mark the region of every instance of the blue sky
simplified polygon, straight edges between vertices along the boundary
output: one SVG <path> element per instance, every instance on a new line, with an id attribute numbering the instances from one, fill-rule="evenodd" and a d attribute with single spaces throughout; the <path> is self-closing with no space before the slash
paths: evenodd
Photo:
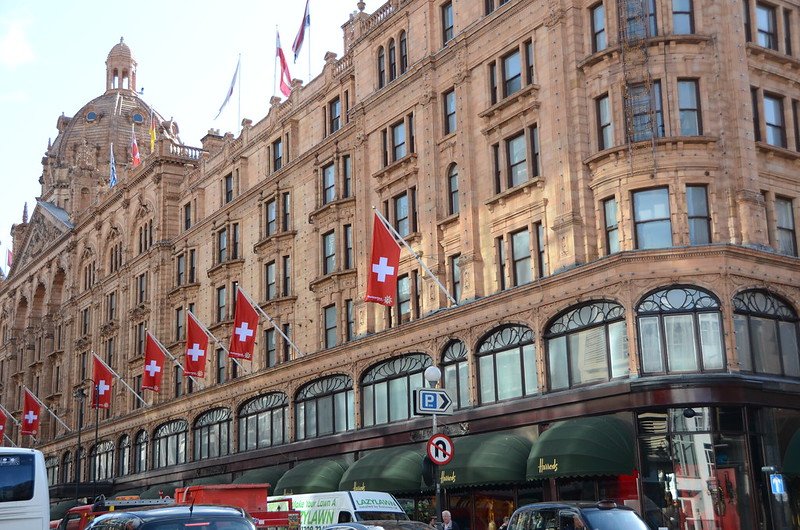
<path id="1" fill-rule="evenodd" d="M 296 64 L 292 62 L 291 46 L 303 17 L 304 0 L 234 0 L 227 2 L 192 0 L 113 2 L 97 0 L 1 0 L 0 5 L 0 114 L 6 121 L 0 128 L 0 234 L 0 267 L 6 271 L 5 249 L 11 246 L 10 228 L 21 221 L 25 202 L 31 214 L 40 191 L 41 161 L 50 139 L 55 139 L 57 118 L 63 113 L 71 117 L 86 103 L 105 91 L 105 62 L 108 52 L 123 36 L 138 63 L 137 87 L 144 90 L 142 97 L 166 118 L 173 117 L 178 123 L 183 143 L 197 147 L 209 128 L 237 132 L 238 91 L 241 86 L 241 117 L 258 121 L 265 116 L 274 92 L 275 31 L 277 26 L 292 75 L 306 82 L 320 73 L 327 50 L 342 55 L 342 26 L 357 9 L 355 0 L 310 0 L 311 30 Z M 243 57 L 239 86 L 220 117 L 214 119 L 229 87 L 239 54 Z M 366 1 L 368 14 L 384 2 Z"/>

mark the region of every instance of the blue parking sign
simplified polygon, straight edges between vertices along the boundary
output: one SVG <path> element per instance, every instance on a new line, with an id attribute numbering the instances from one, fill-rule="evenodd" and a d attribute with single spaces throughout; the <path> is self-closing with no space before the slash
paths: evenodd
<path id="1" fill-rule="evenodd" d="M 771 474 L 770 476 L 771 492 L 775 495 L 785 495 L 786 493 L 785 486 L 783 478 L 781 474 Z"/>

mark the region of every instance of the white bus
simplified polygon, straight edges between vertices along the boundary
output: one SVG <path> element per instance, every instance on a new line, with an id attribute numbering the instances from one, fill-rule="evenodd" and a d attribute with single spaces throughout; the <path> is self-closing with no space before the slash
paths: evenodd
<path id="1" fill-rule="evenodd" d="M 46 469 L 43 454 L 38 450 L 22 448 L 0 447 L 0 530 L 49 530 L 49 493 Z"/>

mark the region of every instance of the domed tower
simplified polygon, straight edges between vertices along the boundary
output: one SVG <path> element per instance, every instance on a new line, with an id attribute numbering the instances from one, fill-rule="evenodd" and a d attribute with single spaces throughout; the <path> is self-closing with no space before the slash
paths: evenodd
<path id="1" fill-rule="evenodd" d="M 154 122 L 157 139 L 167 138 L 180 144 L 176 123 L 162 119 L 161 115 L 145 102 L 137 90 L 136 77 L 137 63 L 129 47 L 121 38 L 119 43 L 113 46 L 107 56 L 105 92 L 88 102 L 72 118 L 62 114 L 57 121 L 58 134 L 55 140 L 49 144 L 43 162 L 43 172 L 39 182 L 42 186 L 41 199 L 64 211 L 73 222 L 91 211 L 92 206 L 98 204 L 102 195 L 110 191 L 110 170 L 111 150 L 113 146 L 117 183 L 123 181 L 130 172 L 137 171 L 146 166 L 147 158 L 152 156 L 150 138 L 151 118 Z M 135 137 L 142 165 L 137 168 L 133 166 L 133 141 Z"/>

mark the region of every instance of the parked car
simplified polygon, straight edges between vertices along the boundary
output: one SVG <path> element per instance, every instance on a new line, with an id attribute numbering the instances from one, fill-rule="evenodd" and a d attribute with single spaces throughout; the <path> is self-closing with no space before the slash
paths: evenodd
<path id="1" fill-rule="evenodd" d="M 630 507 L 617 505 L 614 501 L 602 501 L 593 503 L 585 502 L 556 502 L 536 503 L 523 506 L 514 511 L 507 530 L 648 530 L 647 526 L 638 514 Z"/>
<path id="2" fill-rule="evenodd" d="M 203 505 L 193 506 L 176 506 L 135 511 L 117 512 L 111 512 L 98 516 L 87 526 L 85 530 L 126 530 L 130 529 L 143 530 L 255 530 L 255 526 L 245 511 L 239 508 Z"/>
<path id="3" fill-rule="evenodd" d="M 357 523 L 353 522 L 341 523 L 324 526 L 321 530 L 436 530 L 435 528 L 426 523 L 412 520 L 369 520 Z"/>

